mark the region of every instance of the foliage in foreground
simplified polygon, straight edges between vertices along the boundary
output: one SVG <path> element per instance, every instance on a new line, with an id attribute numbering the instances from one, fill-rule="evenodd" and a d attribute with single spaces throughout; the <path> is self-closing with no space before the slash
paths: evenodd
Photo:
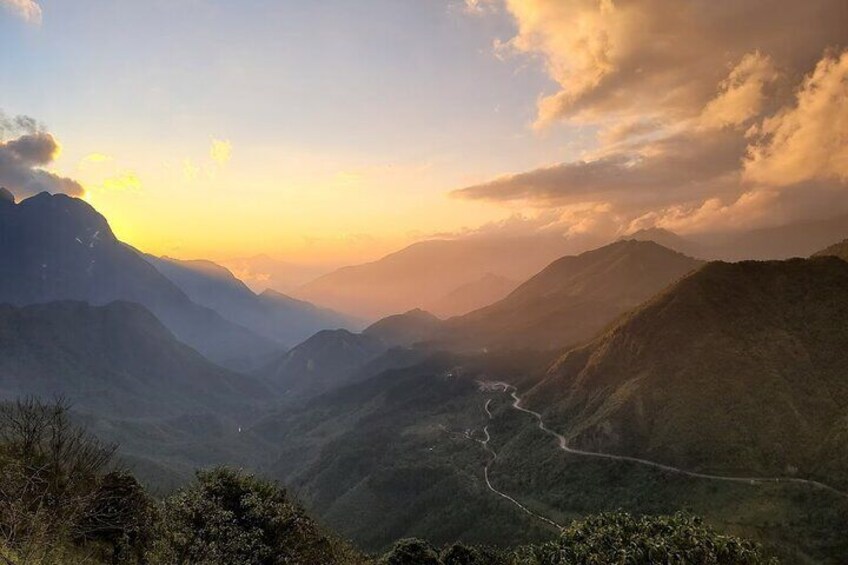
<path id="1" fill-rule="evenodd" d="M 392 565 L 563 565 L 620 563 L 629 565 L 670 564 L 727 564 L 756 565 L 771 563 L 754 544 L 714 532 L 698 518 L 683 514 L 655 517 L 635 517 L 623 512 L 599 515 L 571 524 L 557 541 L 523 547 L 511 552 L 456 543 L 439 550 L 424 540 L 402 539 L 382 557 L 369 558 L 323 530 L 277 485 L 241 471 L 221 468 L 198 472 L 196 482 L 158 504 L 130 474 L 114 470 L 111 460 L 115 447 L 104 445 L 69 423 L 66 405 L 30 401 L 0 406 L 0 565 L 30 565 L 283 565 L 287 564 Z"/>
<path id="2" fill-rule="evenodd" d="M 291 563 L 355 563 L 358 557 L 352 549 L 324 534 L 299 506 L 290 501 L 285 492 L 275 484 L 236 470 L 219 468 L 198 473 L 196 483 L 166 500 L 163 504 L 159 538 L 154 553 L 155 562 L 172 565 L 213 565 L 217 564 L 240 565 L 281 565 Z"/>
<path id="3" fill-rule="evenodd" d="M 591 516 L 566 528 L 558 540 L 525 548 L 516 553 L 515 565 L 620 563 L 631 565 L 646 565 L 660 563 L 671 565 L 680 564 L 718 565 L 725 564 L 754 565 L 777 563 L 765 556 L 756 544 L 718 533 L 706 526 L 700 518 L 681 513 L 670 516 L 649 516 L 635 517 L 624 511 Z"/>
<path id="4" fill-rule="evenodd" d="M 670 516 L 649 516 L 635 517 L 624 511 L 597 515 L 574 523 L 565 529 L 559 539 L 551 542 L 523 547 L 514 551 L 504 552 L 455 544 L 445 548 L 440 553 L 426 541 L 415 539 L 401 540 L 379 561 L 380 565 L 599 565 L 603 564 L 644 565 L 662 564 L 669 565 L 775 565 L 776 561 L 765 556 L 757 545 L 734 537 L 719 534 L 705 525 L 700 518 L 681 513 Z"/>

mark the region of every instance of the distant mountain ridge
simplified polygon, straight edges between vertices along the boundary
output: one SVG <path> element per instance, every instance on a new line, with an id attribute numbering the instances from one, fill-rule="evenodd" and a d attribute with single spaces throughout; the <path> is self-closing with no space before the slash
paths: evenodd
<path id="1" fill-rule="evenodd" d="M 99 415 L 123 418 L 165 418 L 197 413 L 247 411 L 252 404 L 268 402 L 270 392 L 258 380 L 231 372 L 210 362 L 193 349 L 181 343 L 145 307 L 129 302 L 114 302 L 100 307 L 77 301 L 61 301 L 20 307 L 0 304 L 0 393 L 6 400 L 31 395 L 45 398 L 66 397 L 74 404 L 74 409 Z"/>
<path id="2" fill-rule="evenodd" d="M 636 306 L 681 277 L 700 266 L 702 262 L 649 241 L 624 240 L 575 256 L 566 256 L 555 261 L 524 283 L 502 300 L 479 310 L 447 321 L 436 338 L 439 343 L 477 349 L 515 348 L 544 349 L 564 348 L 587 340 L 625 311 Z"/>
<path id="3" fill-rule="evenodd" d="M 430 338 L 433 334 L 443 323 L 441 319 L 421 309 L 415 309 L 404 313 L 386 317 L 376 322 L 363 330 L 362 334 L 378 339 L 389 346 L 400 346 L 407 347 Z"/>
<path id="4" fill-rule="evenodd" d="M 438 315 L 446 317 L 462 315 L 489 305 L 504 298 L 520 284 L 518 281 L 490 273 L 486 273 L 483 277 L 475 281 L 469 282 L 454 289 L 429 305 L 427 309 Z"/>
<path id="5" fill-rule="evenodd" d="M 426 308 L 462 286 L 478 281 L 489 273 L 513 280 L 523 280 L 568 251 L 570 244 L 565 238 L 551 236 L 484 239 L 430 240 L 416 243 L 374 262 L 342 268 L 323 276 L 292 291 L 292 295 L 317 304 L 372 320 L 418 308 Z"/>
<path id="6" fill-rule="evenodd" d="M 213 310 L 196 305 L 175 285 L 163 276 L 136 251 L 117 240 L 104 217 L 84 201 L 59 194 L 42 193 L 15 204 L 4 199 L 0 204 L 0 302 L 22 305 L 60 300 L 81 300 L 100 305 L 117 300 L 136 302 L 147 307 L 180 339 L 219 363 L 236 363 L 266 356 L 278 348 L 277 344 L 223 318 Z"/>
<path id="7" fill-rule="evenodd" d="M 322 330 L 278 358 L 256 373 L 275 390 L 279 391 L 288 400 L 308 398 L 341 386 L 358 370 L 384 353 L 390 348 L 378 338 L 363 334 L 358 334 L 341 330 Z"/>
<path id="8" fill-rule="evenodd" d="M 298 300 L 272 290 L 266 290 L 258 296 L 226 268 L 210 261 L 202 260 L 190 261 L 147 255 L 146 259 L 182 290 L 196 303 L 214 310 L 230 321 L 241 325 L 264 337 L 288 346 L 297 344 L 322 329 L 359 329 L 362 324 L 351 317 Z"/>
<path id="9" fill-rule="evenodd" d="M 848 262 L 848 239 L 830 246 L 816 253 L 815 256 L 821 257 L 830 256 L 838 257 Z"/>
<path id="10" fill-rule="evenodd" d="M 642 457 L 690 469 L 733 475 L 810 476 L 842 488 L 848 487 L 848 371 L 848 325 L 848 263 L 833 257 L 774 262 L 710 263 L 643 305 L 589 344 L 568 353 L 552 367 L 548 377 L 528 394 L 530 404 L 545 411 L 546 418 L 577 448 Z"/>

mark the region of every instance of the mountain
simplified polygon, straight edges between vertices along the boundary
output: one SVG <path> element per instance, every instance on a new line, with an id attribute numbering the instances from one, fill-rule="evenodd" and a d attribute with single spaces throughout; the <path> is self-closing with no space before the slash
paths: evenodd
<path id="1" fill-rule="evenodd" d="M 61 301 L 20 307 L 0 304 L 0 394 L 6 399 L 32 395 L 47 398 L 62 396 L 71 401 L 75 410 L 104 416 L 125 418 L 176 417 L 194 413 L 250 411 L 248 407 L 267 402 L 269 390 L 256 379 L 236 374 L 213 364 L 193 349 L 180 342 L 145 307 L 129 302 L 113 302 L 104 306 L 93 306 L 84 302 Z"/>
<path id="2" fill-rule="evenodd" d="M 417 243 L 374 262 L 342 268 L 317 279 L 291 292 L 294 296 L 317 304 L 372 320 L 417 308 L 425 308 L 461 286 L 478 281 L 488 273 L 515 280 L 523 280 L 566 252 L 572 244 L 562 237 L 539 236 L 507 238 L 472 238 L 452 240 L 432 240 Z"/>
<path id="3" fill-rule="evenodd" d="M 577 516 L 618 509 L 641 515 L 664 514 L 683 507 L 728 532 L 748 532 L 791 563 L 814 563 L 844 553 L 847 500 L 830 493 L 797 485 L 771 484 L 762 486 L 696 479 L 629 462 L 566 455 L 540 426 L 535 418 L 514 408 L 509 393 L 480 386 L 479 380 L 512 381 L 522 388 L 544 375 L 535 374 L 536 360 L 521 353 L 471 356 L 440 353 L 405 367 L 390 369 L 265 417 L 241 435 L 269 446 L 275 460 L 263 469 L 288 487 L 323 522 L 368 551 L 382 550 L 396 538 L 419 537 L 438 543 L 449 541 L 511 545 L 557 536 L 557 531 L 528 511 L 566 525 Z"/>
<path id="4" fill-rule="evenodd" d="M 636 306 L 692 270 L 700 266 L 701 262 L 649 241 L 626 240 L 578 255 L 560 258 L 523 284 L 501 301 L 466 315 L 448 320 L 437 340 L 455 347 L 495 349 L 505 348 L 555 349 L 573 345 L 590 338 L 622 313 Z"/>
<path id="5" fill-rule="evenodd" d="M 848 238 L 848 215 L 843 215 L 825 219 L 796 222 L 779 226 L 753 230 L 732 235 L 705 236 L 699 239 L 707 250 L 707 258 L 735 261 L 752 259 L 761 260 L 774 260 L 798 257 L 807 257 L 835 241 L 840 241 Z"/>
<path id="6" fill-rule="evenodd" d="M 331 271 L 332 267 L 304 264 L 282 261 L 263 254 L 246 257 L 232 258 L 221 261 L 222 265 L 230 270 L 253 290 L 258 293 L 268 289 L 286 292 L 303 285 Z"/>
<path id="7" fill-rule="evenodd" d="M 479 279 L 459 286 L 437 300 L 429 306 L 430 310 L 442 317 L 450 317 L 465 314 L 491 304 L 505 297 L 520 284 L 512 279 L 489 273 Z"/>
<path id="8" fill-rule="evenodd" d="M 415 309 L 405 313 L 386 317 L 371 325 L 363 331 L 363 335 L 375 338 L 390 347 L 399 346 L 407 347 L 421 341 L 428 340 L 442 324 L 442 320 L 431 314 L 420 309 Z"/>
<path id="9" fill-rule="evenodd" d="M 145 257 L 161 273 L 180 288 L 195 303 L 214 310 L 230 321 L 243 326 L 264 337 L 282 344 L 297 344 L 322 329 L 358 329 L 360 324 L 356 320 L 326 309 L 319 308 L 307 302 L 301 301 L 268 289 L 258 296 L 227 269 L 210 261 L 197 260 L 186 261 L 165 257 L 158 258 L 149 255 Z"/>
<path id="10" fill-rule="evenodd" d="M 551 369 L 547 378 L 529 393 L 528 404 L 544 411 L 549 423 L 564 434 L 572 447 L 647 458 L 692 470 L 739 476 L 809 476 L 845 490 L 848 486 L 848 325 L 848 263 L 833 257 L 775 262 L 711 263 L 682 280 L 629 315 L 592 342 L 563 356 Z"/>
<path id="11" fill-rule="evenodd" d="M 696 242 L 683 237 L 669 230 L 661 228 L 649 228 L 636 231 L 621 239 L 626 240 L 651 241 L 669 249 L 694 257 L 700 258 L 706 255 L 707 251 L 703 246 Z"/>
<path id="12" fill-rule="evenodd" d="M 493 542 L 511 543 L 545 539 L 553 535 L 507 502 L 488 493 L 481 474 L 487 454 L 472 441 L 455 438 L 450 429 L 469 430 L 482 420 L 481 398 L 474 380 L 453 377 L 450 371 L 459 361 L 450 355 L 438 355 L 412 366 L 388 371 L 312 399 L 307 405 L 266 417 L 248 432 L 277 447 L 277 460 L 268 467 L 268 474 L 299 494 L 306 505 L 321 521 L 369 550 L 381 550 L 398 537 L 424 537 L 438 543 L 460 539 L 470 543 Z"/>
<path id="13" fill-rule="evenodd" d="M 815 256 L 833 256 L 838 257 L 848 262 L 848 239 L 847 239 L 839 243 L 830 246 L 816 253 Z"/>
<path id="14" fill-rule="evenodd" d="M 136 251 L 117 240 L 105 219 L 84 201 L 59 194 L 41 193 L 16 204 L 7 200 L 0 201 L 0 302 L 22 305 L 60 300 L 80 300 L 100 305 L 117 300 L 136 302 L 147 307 L 181 340 L 217 362 L 233 363 L 264 357 L 279 348 L 277 344 L 223 318 L 213 310 L 196 305 L 175 285 L 163 276 Z"/>
<path id="15" fill-rule="evenodd" d="M 275 360 L 257 373 L 276 390 L 282 391 L 287 400 L 306 398 L 342 385 L 366 364 L 374 360 L 387 351 L 388 347 L 378 338 L 363 334 L 357 334 L 344 330 L 322 330 Z"/>

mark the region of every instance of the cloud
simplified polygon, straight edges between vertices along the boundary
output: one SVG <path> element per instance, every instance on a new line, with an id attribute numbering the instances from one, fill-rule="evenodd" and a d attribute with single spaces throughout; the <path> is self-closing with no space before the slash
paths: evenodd
<path id="1" fill-rule="evenodd" d="M 38 132 L 46 129 L 43 125 L 39 124 L 35 119 L 24 115 L 20 115 L 12 117 L 8 116 L 0 109 L 0 141 L 5 140 L 10 135 L 14 135 L 24 133 L 34 134 Z"/>
<path id="2" fill-rule="evenodd" d="M 76 181 L 56 175 L 41 168 L 52 162 L 60 151 L 60 147 L 51 134 L 43 132 L 28 133 L 12 139 L 0 142 L 0 186 L 4 186 L 19 198 L 24 198 L 43 191 L 54 193 L 64 193 L 74 196 L 81 196 L 84 192 L 83 187 Z"/>
<path id="3" fill-rule="evenodd" d="M 99 188 L 105 191 L 122 192 L 126 191 L 137 192 L 141 190 L 142 186 L 141 180 L 136 173 L 129 171 L 104 179 Z"/>
<path id="4" fill-rule="evenodd" d="M 720 93 L 706 105 L 700 117 L 701 125 L 707 127 L 737 126 L 745 123 L 761 113 L 766 103 L 766 87 L 778 80 L 779 75 L 771 58 L 756 51 L 745 55 L 739 63 L 719 85 Z"/>
<path id="5" fill-rule="evenodd" d="M 462 4 L 462 8 L 465 13 L 475 15 L 482 15 L 496 11 L 498 6 L 498 0 L 465 0 Z"/>
<path id="6" fill-rule="evenodd" d="M 681 201 L 692 201 L 713 194 L 721 184 L 723 191 L 734 190 L 730 186 L 738 185 L 740 158 L 746 146 L 744 138 L 727 131 L 719 130 L 706 135 L 687 132 L 657 140 L 632 145 L 592 160 L 563 163 L 522 173 L 504 176 L 488 182 L 454 191 L 454 195 L 462 198 L 499 201 L 520 200 L 534 206 L 558 206 L 590 202 L 607 202 L 618 207 L 626 206 L 637 212 L 646 207 L 665 205 Z"/>
<path id="7" fill-rule="evenodd" d="M 655 225 L 686 231 L 740 228 L 848 211 L 848 28 L 848 5 L 842 0 L 746 0 L 742 2 L 685 1 L 670 9 L 666 0 L 504 0 L 503 5 L 518 26 L 514 37 L 499 43 L 497 55 L 530 57 L 540 62 L 557 87 L 555 92 L 540 93 L 535 128 L 548 128 L 560 123 L 591 124 L 599 131 L 595 144 L 586 148 L 584 159 L 502 176 L 452 192 L 458 197 L 552 209 L 582 207 L 587 216 L 573 220 L 583 226 L 619 224 L 619 231 Z"/>
<path id="8" fill-rule="evenodd" d="M 229 140 L 212 139 L 210 151 L 210 156 L 214 161 L 220 165 L 225 164 L 230 161 L 232 154 L 232 145 Z"/>
<path id="9" fill-rule="evenodd" d="M 42 20 L 42 10 L 39 4 L 34 0 L 0 0 L 0 6 L 3 6 L 12 11 L 29 23 L 40 24 Z"/>
<path id="10" fill-rule="evenodd" d="M 798 91 L 795 104 L 764 120 L 761 125 L 749 133 L 753 139 L 745 166 L 745 178 L 753 182 L 776 186 L 784 186 L 812 180 L 848 181 L 848 49 L 841 54 L 829 53 L 817 65 L 813 73 L 804 80 Z"/>
<path id="11" fill-rule="evenodd" d="M 109 162 L 113 160 L 111 156 L 101 153 L 91 153 L 82 158 L 81 165 L 95 164 L 99 164 Z"/>
<path id="12" fill-rule="evenodd" d="M 735 63 L 756 49 L 792 70 L 809 68 L 825 46 L 844 44 L 847 33 L 845 23 L 848 11 L 843 0 L 811 0 L 802 3 L 791 0 L 746 0 L 742 2 L 715 2 L 711 0 L 687 0 L 670 9 L 666 0 L 506 0 L 505 5 L 516 21 L 519 32 L 505 44 L 515 53 L 534 55 L 542 60 L 549 75 L 559 86 L 559 91 L 542 97 L 539 104 L 538 124 L 543 127 L 561 119 L 591 121 L 608 119 L 611 115 L 628 116 L 660 113 L 669 119 L 697 115 L 715 92 L 715 87 L 727 74 L 727 66 Z"/>

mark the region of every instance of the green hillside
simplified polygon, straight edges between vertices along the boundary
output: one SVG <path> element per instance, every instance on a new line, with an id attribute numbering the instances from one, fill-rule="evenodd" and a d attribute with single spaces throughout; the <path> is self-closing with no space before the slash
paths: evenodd
<path id="1" fill-rule="evenodd" d="M 573 447 L 643 457 L 694 470 L 745 476 L 759 475 L 814 478 L 848 491 L 845 421 L 848 399 L 848 263 L 830 257 L 780 262 L 711 263 L 627 316 L 587 346 L 568 353 L 552 367 L 548 377 L 528 394 L 529 403 L 540 408 Z"/>

